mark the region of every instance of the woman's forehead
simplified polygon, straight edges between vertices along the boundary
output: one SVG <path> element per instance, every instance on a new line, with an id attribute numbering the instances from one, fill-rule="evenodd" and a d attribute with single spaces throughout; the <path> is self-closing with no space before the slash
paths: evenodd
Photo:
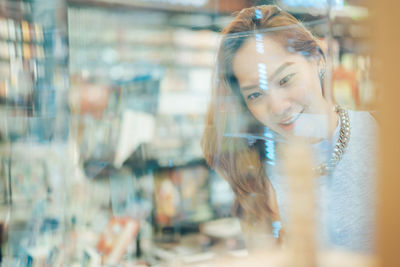
<path id="1" fill-rule="evenodd" d="M 269 57 L 272 59 L 278 59 L 286 56 L 290 56 L 291 53 L 289 51 L 284 45 L 275 40 L 271 37 L 268 37 L 264 35 L 259 37 L 252 37 L 246 40 L 243 44 L 238 50 L 236 54 L 237 56 L 240 52 L 244 56 L 251 56 L 258 57 L 260 56 Z"/>
<path id="2" fill-rule="evenodd" d="M 256 76 L 258 75 L 256 71 L 260 66 L 260 64 L 265 66 L 267 72 L 272 72 L 283 63 L 286 62 L 302 63 L 306 60 L 304 57 L 296 53 L 290 52 L 287 48 L 271 38 L 265 38 L 265 37 L 260 40 L 255 38 L 248 39 L 236 53 L 233 59 L 233 71 L 236 76 L 244 76 L 248 77 L 252 75 Z"/>

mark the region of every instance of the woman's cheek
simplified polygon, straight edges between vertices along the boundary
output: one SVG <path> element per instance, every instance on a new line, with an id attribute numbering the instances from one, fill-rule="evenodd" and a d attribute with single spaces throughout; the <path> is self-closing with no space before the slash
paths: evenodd
<path id="1" fill-rule="evenodd" d="M 269 115 L 267 110 L 265 106 L 261 105 L 254 105 L 252 106 L 248 107 L 250 112 L 256 120 L 257 120 L 265 126 L 269 126 Z"/>
<path id="2" fill-rule="evenodd" d="M 311 97 L 312 94 L 307 90 L 306 86 L 297 84 L 296 86 L 295 84 L 291 90 L 291 100 L 296 103 L 299 104 L 307 106 L 311 101 L 310 97 Z"/>
<path id="3" fill-rule="evenodd" d="M 265 119 L 266 114 L 265 113 L 260 105 L 256 105 L 251 107 L 250 111 L 255 118 L 260 121 L 263 122 Z"/>

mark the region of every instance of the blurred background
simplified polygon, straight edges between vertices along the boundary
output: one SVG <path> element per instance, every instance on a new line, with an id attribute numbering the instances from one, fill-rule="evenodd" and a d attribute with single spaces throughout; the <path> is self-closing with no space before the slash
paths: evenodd
<path id="1" fill-rule="evenodd" d="M 303 22 L 320 40 L 332 63 L 332 97 L 340 104 L 351 109 L 375 112 L 380 93 L 371 82 L 371 46 L 369 40 L 372 31 L 367 25 L 371 15 L 364 0 L 280 0 L 274 1 L 242 0 L 0 0 L 0 226 L 1 248 L 0 260 L 4 266 L 134 266 L 192 265 L 206 263 L 220 255 L 239 258 L 247 255 L 239 223 L 232 215 L 233 195 L 228 184 L 206 165 L 200 149 L 200 140 L 204 125 L 204 118 L 210 96 L 216 53 L 220 37 L 219 32 L 233 19 L 233 14 L 243 8 L 263 4 L 277 4 Z"/>

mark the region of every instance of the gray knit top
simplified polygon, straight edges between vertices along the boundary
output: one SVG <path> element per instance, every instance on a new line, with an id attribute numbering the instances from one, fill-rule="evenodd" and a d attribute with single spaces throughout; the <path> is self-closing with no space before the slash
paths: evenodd
<path id="1" fill-rule="evenodd" d="M 374 251 L 375 216 L 375 199 L 377 170 L 377 127 L 376 122 L 368 112 L 348 111 L 351 125 L 351 134 L 347 149 L 341 160 L 330 175 L 321 176 L 316 179 L 317 208 L 316 212 L 317 218 L 317 240 L 322 248 L 333 248 L 370 253 Z M 280 164 L 278 160 L 275 166 L 267 165 L 267 173 L 275 190 L 283 224 L 287 221 L 287 184 L 284 176 L 280 174 L 279 168 Z M 339 126 L 331 139 L 314 145 L 313 149 L 320 163 L 326 161 L 335 144 L 339 134 Z"/>

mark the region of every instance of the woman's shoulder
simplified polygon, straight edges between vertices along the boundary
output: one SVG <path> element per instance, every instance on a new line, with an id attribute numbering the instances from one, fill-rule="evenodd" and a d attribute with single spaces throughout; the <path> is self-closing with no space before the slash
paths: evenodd
<path id="1" fill-rule="evenodd" d="M 340 163 L 341 168 L 338 168 L 345 172 L 354 172 L 356 169 L 360 171 L 365 171 L 370 168 L 374 168 L 374 166 L 378 149 L 378 128 L 377 123 L 373 116 L 368 111 L 359 111 L 349 110 L 350 130 L 350 140 L 346 151 Z"/>
<path id="2" fill-rule="evenodd" d="M 375 116 L 372 111 L 354 110 L 348 110 L 349 115 L 350 119 L 356 120 L 356 122 L 358 122 L 371 123 L 376 124 L 376 121 Z"/>
<path id="3" fill-rule="evenodd" d="M 365 169 L 367 164 L 372 168 L 375 163 L 378 145 L 378 125 L 375 119 L 370 112 L 364 111 L 359 111 L 349 110 L 350 128 L 350 141 L 348 145 L 347 151 L 343 157 L 343 161 L 350 163 L 349 169 L 352 169 L 358 167 L 361 169 Z M 360 165 L 356 163 L 361 161 Z"/>
<path id="4" fill-rule="evenodd" d="M 355 134 L 359 137 L 361 136 L 365 136 L 374 139 L 378 138 L 377 137 L 378 125 L 376 120 L 372 113 L 367 111 L 362 111 L 348 110 L 351 128 L 351 132 Z"/>

